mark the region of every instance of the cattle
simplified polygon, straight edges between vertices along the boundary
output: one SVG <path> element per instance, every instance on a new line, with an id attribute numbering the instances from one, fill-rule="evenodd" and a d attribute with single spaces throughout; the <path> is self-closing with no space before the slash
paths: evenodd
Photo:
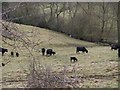
<path id="1" fill-rule="evenodd" d="M 118 55 L 120 58 L 120 47 L 118 50 Z"/>
<path id="2" fill-rule="evenodd" d="M 42 48 L 41 50 L 42 52 L 43 57 L 45 54 L 45 48 Z"/>
<path id="3" fill-rule="evenodd" d="M 47 57 L 48 55 L 51 56 L 55 54 L 57 54 L 51 49 L 47 49 L 46 54 Z"/>
<path id="4" fill-rule="evenodd" d="M 76 47 L 76 53 L 78 53 L 80 51 L 88 53 L 88 50 L 84 47 Z"/>
<path id="5" fill-rule="evenodd" d="M 2 48 L 0 48 L 0 52 L 2 52 L 2 57 L 6 51 L 7 53 L 8 51 L 8 49 Z"/>
<path id="6" fill-rule="evenodd" d="M 17 51 L 16 53 L 16 57 L 19 57 L 19 53 Z"/>
<path id="7" fill-rule="evenodd" d="M 116 50 L 120 48 L 120 46 L 117 44 L 112 44 L 111 46 L 111 50 Z"/>
<path id="8" fill-rule="evenodd" d="M 2 66 L 8 65 L 7 64 L 11 61 L 9 61 L 5 63 L 2 63 Z"/>
<path id="9" fill-rule="evenodd" d="M 11 52 L 11 56 L 14 56 L 14 52 Z"/>
<path id="10" fill-rule="evenodd" d="M 2 62 L 2 66 L 5 66 L 4 62 L 3 64 Z"/>
<path id="11" fill-rule="evenodd" d="M 70 57 L 70 61 L 73 62 L 71 61 L 76 62 L 78 61 L 76 57 Z"/>

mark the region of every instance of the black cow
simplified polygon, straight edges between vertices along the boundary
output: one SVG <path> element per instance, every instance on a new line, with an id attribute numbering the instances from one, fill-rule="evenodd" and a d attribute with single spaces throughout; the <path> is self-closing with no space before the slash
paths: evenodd
<path id="1" fill-rule="evenodd" d="M 70 58 L 71 63 L 73 59 L 74 62 L 77 62 L 78 61 L 76 57 L 70 57 Z"/>
<path id="2" fill-rule="evenodd" d="M 120 58 L 120 47 L 118 50 L 118 55 Z"/>
<path id="3" fill-rule="evenodd" d="M 40 49 L 42 50 L 42 54 L 44 57 L 45 53 L 45 48 Z"/>
<path id="4" fill-rule="evenodd" d="M 19 57 L 19 53 L 17 51 L 16 53 L 16 57 Z"/>
<path id="5" fill-rule="evenodd" d="M 11 56 L 14 56 L 14 52 L 11 52 Z"/>
<path id="6" fill-rule="evenodd" d="M 7 53 L 8 51 L 8 49 L 2 48 L 0 48 L 0 52 L 2 52 L 2 57 L 6 51 Z"/>
<path id="7" fill-rule="evenodd" d="M 4 62 L 3 64 L 2 62 L 2 66 L 5 66 Z"/>
<path id="8" fill-rule="evenodd" d="M 56 54 L 52 49 L 47 49 L 46 54 L 46 56 L 50 55 L 49 56 Z"/>
<path id="9" fill-rule="evenodd" d="M 2 66 L 8 65 L 7 64 L 11 61 L 9 61 L 5 63 L 2 63 Z"/>
<path id="10" fill-rule="evenodd" d="M 88 53 L 88 50 L 84 47 L 76 47 L 76 53 L 78 53 L 80 51 Z"/>
<path id="11" fill-rule="evenodd" d="M 112 44 L 111 46 L 111 50 L 114 50 L 112 49 L 116 50 L 120 48 L 120 46 L 117 44 Z"/>

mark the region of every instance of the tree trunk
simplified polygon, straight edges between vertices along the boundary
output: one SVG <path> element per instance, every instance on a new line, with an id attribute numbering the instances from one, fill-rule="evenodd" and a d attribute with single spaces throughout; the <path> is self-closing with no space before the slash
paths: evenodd
<path id="1" fill-rule="evenodd" d="M 119 47 L 118 52 L 118 57 L 120 57 L 120 2 L 119 0 L 118 7 L 118 43 Z"/>
<path id="2" fill-rule="evenodd" d="M 103 2 L 102 7 L 103 11 L 102 15 L 103 13 L 102 19 L 102 23 L 101 32 L 100 41 L 102 42 L 104 37 L 103 36 L 105 25 L 105 12 L 106 14 L 105 7 L 105 2 Z"/>

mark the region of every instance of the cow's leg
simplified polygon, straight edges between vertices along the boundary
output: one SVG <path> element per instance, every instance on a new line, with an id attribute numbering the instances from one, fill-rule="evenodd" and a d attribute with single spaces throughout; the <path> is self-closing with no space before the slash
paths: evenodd
<path id="1" fill-rule="evenodd" d="M 4 52 L 2 52 L 2 57 L 4 54 Z"/>
<path id="2" fill-rule="evenodd" d="M 78 53 L 77 49 L 76 52 L 77 53 Z"/>

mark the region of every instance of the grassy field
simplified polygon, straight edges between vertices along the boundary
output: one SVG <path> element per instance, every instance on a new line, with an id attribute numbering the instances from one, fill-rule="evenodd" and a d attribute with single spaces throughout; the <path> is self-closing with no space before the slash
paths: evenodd
<path id="1" fill-rule="evenodd" d="M 118 64 L 117 51 L 112 51 L 109 46 L 102 46 L 92 43 L 75 39 L 71 38 L 70 37 L 60 33 L 54 32 L 49 30 L 31 26 L 21 25 L 16 24 L 18 28 L 17 32 L 22 33 L 22 37 L 25 41 L 29 43 L 29 49 L 32 53 L 35 58 L 37 64 L 40 64 L 46 66 L 50 66 L 54 73 L 55 72 L 60 72 L 62 71 L 64 66 L 66 67 L 67 71 L 67 75 L 71 77 L 71 76 L 76 75 L 78 80 L 80 80 L 80 81 L 77 85 L 77 87 L 88 88 L 88 87 L 93 88 L 117 88 L 118 86 Z M 8 87 L 12 88 L 19 87 L 24 87 L 26 82 L 27 74 L 28 76 L 29 72 L 31 57 L 29 51 L 24 46 L 22 42 L 18 41 L 16 41 L 15 45 L 17 49 L 13 51 L 18 51 L 21 55 L 18 57 L 12 57 L 11 58 L 10 53 L 14 48 L 3 42 L 3 47 L 8 48 L 9 52 L 7 53 L 2 57 L 2 62 L 7 63 L 5 62 L 9 62 L 6 66 L 2 67 L 2 77 L 4 82 L 2 83 L 3 87 Z M 42 47 L 49 48 L 53 48 L 56 53 L 56 55 L 50 57 L 42 56 L 40 51 L 38 50 L 42 48 Z M 84 53 L 76 54 L 75 51 L 75 47 L 77 46 L 86 46 L 89 51 L 89 53 Z M 78 58 L 78 62 L 74 63 L 70 63 L 70 56 L 74 56 Z M 5 40 L 11 44 L 14 44 L 14 41 L 13 41 L 7 39 Z M 72 71 L 74 66 L 76 71 L 74 72 Z"/>

